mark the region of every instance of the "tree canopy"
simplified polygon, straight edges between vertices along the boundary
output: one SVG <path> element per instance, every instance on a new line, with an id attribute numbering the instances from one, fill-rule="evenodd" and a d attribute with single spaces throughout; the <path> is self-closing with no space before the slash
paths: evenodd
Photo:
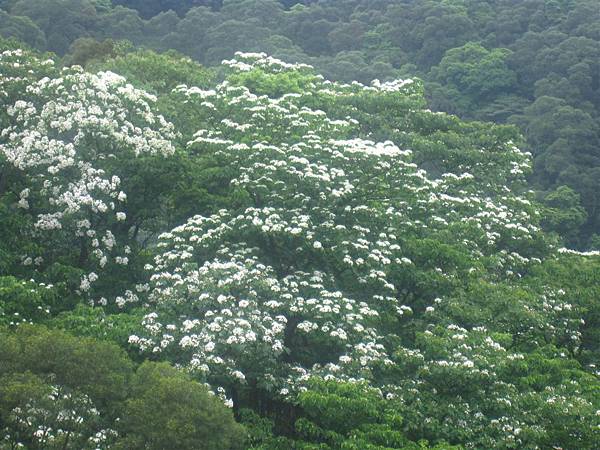
<path id="1" fill-rule="evenodd" d="M 598 6 L 594 0 L 345 1 L 209 0 L 0 0 L 0 415 L 0 449 L 212 449 L 235 450 L 598 449 L 600 440 L 600 209 L 600 59 Z"/>
<path id="2" fill-rule="evenodd" d="M 600 209 L 597 196 L 600 136 L 598 125 L 600 101 L 599 87 L 600 59 L 597 5 L 595 0 L 563 1 L 552 0 L 502 1 L 473 0 L 462 2 L 393 0 L 307 1 L 248 0 L 242 1 L 202 0 L 175 1 L 169 0 L 136 1 L 132 0 L 5 0 L 0 5 L 0 35 L 20 39 L 41 50 L 50 50 L 66 56 L 65 63 L 86 65 L 90 60 L 111 58 L 116 55 L 105 39 L 128 40 L 136 45 L 161 51 L 177 50 L 206 65 L 217 66 L 238 51 L 261 51 L 287 61 L 312 64 L 329 79 L 347 82 L 355 80 L 368 84 L 374 79 L 388 80 L 417 76 L 425 81 L 427 99 L 432 109 L 457 114 L 464 118 L 517 124 L 526 138 L 525 148 L 533 153 L 535 165 L 531 181 L 542 199 L 564 186 L 575 190 L 587 215 L 574 232 L 563 236 L 569 245 L 584 249 L 593 244 L 600 222 Z"/>
<path id="3" fill-rule="evenodd" d="M 598 277 L 600 265 L 597 251 L 581 252 L 564 248 L 557 232 L 567 236 L 586 220 L 586 211 L 575 203 L 579 194 L 566 186 L 540 199 L 526 181 L 535 163 L 534 155 L 518 147 L 523 143 L 515 126 L 463 121 L 455 116 L 429 110 L 420 79 L 344 83 L 328 81 L 307 64 L 288 63 L 262 53 L 238 53 L 211 71 L 174 52 L 162 54 L 106 43 L 109 52 L 89 61 L 90 72 L 78 66 L 59 68 L 54 58 L 6 42 L 0 56 L 2 98 L 5 104 L 0 145 L 2 234 L 15 237 L 2 242 L 0 292 L 2 406 L 0 417 L 6 449 L 21 444 L 33 448 L 207 448 L 306 449 L 593 448 L 600 437 Z M 484 53 L 492 65 L 509 55 L 468 46 L 446 57 L 437 76 L 458 83 L 486 72 L 469 58 Z"/>

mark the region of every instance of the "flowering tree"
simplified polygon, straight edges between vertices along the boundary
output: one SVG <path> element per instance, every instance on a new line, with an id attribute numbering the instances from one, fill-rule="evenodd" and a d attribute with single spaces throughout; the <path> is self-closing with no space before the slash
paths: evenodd
<path id="1" fill-rule="evenodd" d="M 500 128 L 494 138 L 425 110 L 412 111 L 420 91 L 418 82 L 375 83 L 371 86 L 341 85 L 324 81 L 304 66 L 289 65 L 258 53 L 225 62 L 232 75 L 213 90 L 181 86 L 174 91 L 202 127 L 188 143 L 189 152 L 217 154 L 222 164 L 235 168 L 232 186 L 248 200 L 245 207 L 192 218 L 159 238 L 159 253 L 150 269 L 150 312 L 142 322 L 146 332 L 130 337 L 130 342 L 145 351 L 171 358 L 218 387 L 222 394 L 237 397 L 246 389 L 263 389 L 290 399 L 315 375 L 338 381 L 366 380 L 384 388 L 382 373 L 394 373 L 407 363 L 412 368 L 400 379 L 413 380 L 415 371 L 432 372 L 448 365 L 468 383 L 473 371 L 488 371 L 496 364 L 486 356 L 489 351 L 507 353 L 485 327 L 473 332 L 481 342 L 465 353 L 448 350 L 448 361 L 439 352 L 423 355 L 414 334 L 438 323 L 460 328 L 446 312 L 479 283 L 512 287 L 553 250 L 539 228 L 536 207 L 523 182 L 529 167 L 529 156 L 519 151 Z M 576 349 L 580 324 L 555 291 L 534 290 L 523 309 L 544 317 L 537 330 L 570 336 Z M 399 125 L 388 132 L 375 122 L 368 131 L 364 124 L 395 103 L 407 114 L 388 121 Z M 499 408 L 491 407 L 468 424 L 473 440 L 481 428 L 492 426 Z M 457 127 L 464 135 L 465 154 L 441 143 L 451 140 L 452 130 L 437 129 L 443 124 Z M 446 172 L 432 175 L 413 161 L 423 161 L 428 153 Z M 378 143 L 367 139 L 366 133 L 402 136 L 402 148 L 390 141 Z M 523 425 L 509 414 L 507 420 L 513 431 Z M 508 435 L 495 442 L 517 442 L 514 433 L 504 430 Z M 438 429 L 431 437 L 457 438 Z M 452 346 L 454 334 L 439 337 Z M 293 92 L 280 92 L 287 81 Z M 411 392 L 423 386 L 417 381 Z M 413 155 L 412 145 L 422 150 Z"/>
<path id="2" fill-rule="evenodd" d="M 513 128 L 468 122 L 427 110 L 419 80 L 342 84 L 327 82 L 306 65 L 288 64 L 261 54 L 241 54 L 223 64 L 224 81 L 212 88 L 182 85 L 173 80 L 209 80 L 183 69 L 164 84 L 150 78 L 147 86 L 162 86 L 159 101 L 111 72 L 87 73 L 78 68 L 62 70 L 23 51 L 2 52 L 0 62 L 10 76 L 0 77 L 0 93 L 7 102 L 0 139 L 0 225 L 7 235 L 23 234 L 22 242 L 0 244 L 0 268 L 35 280 L 0 279 L 0 321 L 13 325 L 26 320 L 47 320 L 47 303 L 63 297 L 45 282 L 73 278 L 76 287 L 64 290 L 77 300 L 95 300 L 106 308 L 78 308 L 50 323 L 123 342 L 149 359 L 166 359 L 205 383 L 248 422 L 253 445 L 264 448 L 318 445 L 325 449 L 376 445 L 412 448 L 410 441 L 426 439 L 441 448 L 455 444 L 473 448 L 593 448 L 599 429 L 597 329 L 598 254 L 559 250 L 554 238 L 541 231 L 542 213 L 526 183 L 531 157 L 518 149 Z M 171 388 L 193 404 L 172 368 L 151 364 L 141 368 L 135 384 L 140 398 L 125 405 L 133 418 L 116 427 L 132 449 L 152 440 L 161 449 L 172 438 L 165 434 Z M 204 439 L 202 413 L 176 417 L 196 423 L 182 441 Z M 166 61 L 138 55 L 136 64 L 126 65 L 137 81 L 147 79 L 135 73 Z M 7 410 L 12 429 L 18 431 L 23 407 L 47 411 L 27 398 L 18 411 Z M 268 428 L 269 415 L 286 436 L 261 436 L 259 423 Z M 239 411 L 248 406 L 267 418 Z M 84 412 L 87 399 L 74 393 Z M 106 316 L 105 310 L 120 310 L 119 316 Z M 129 303 L 142 307 L 130 314 Z M 157 400 L 153 389 L 165 389 Z M 22 308 L 22 300 L 38 307 Z M 88 395 L 94 403 L 103 395 Z"/>
<path id="3" fill-rule="evenodd" d="M 133 243 L 127 234 L 135 222 L 127 217 L 127 193 L 122 190 L 121 169 L 131 159 L 147 155 L 164 158 L 174 153 L 171 141 L 175 135 L 172 125 L 153 109 L 156 98 L 127 84 L 124 78 L 110 72 L 103 72 L 93 75 L 76 68 L 53 72 L 55 76 L 36 79 L 14 76 L 2 79 L 4 93 L 11 101 L 7 109 L 7 126 L 3 129 L 0 144 L 3 176 L 13 180 L 8 189 L 18 190 L 18 207 L 31 219 L 30 226 L 21 231 L 33 241 L 51 243 L 33 248 L 33 252 L 21 255 L 22 264 L 40 271 L 49 267 L 67 252 L 57 250 L 71 247 L 71 264 L 85 271 L 79 281 L 79 291 L 86 293 L 106 268 L 128 265 Z M 2 52 L 0 66 L 11 68 L 27 67 L 27 71 L 46 64 L 19 50 Z"/>

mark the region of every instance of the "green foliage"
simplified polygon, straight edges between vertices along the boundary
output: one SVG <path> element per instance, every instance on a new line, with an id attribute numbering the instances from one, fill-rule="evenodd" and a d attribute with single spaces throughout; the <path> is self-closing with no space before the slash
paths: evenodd
<path id="1" fill-rule="evenodd" d="M 229 77 L 230 82 L 235 85 L 245 86 L 258 95 L 268 95 L 276 98 L 289 93 L 301 93 L 305 91 L 314 80 L 310 77 L 311 72 L 305 73 L 301 71 L 274 73 L 266 73 L 261 70 L 256 69 L 246 72 L 241 72 Z"/>
<path id="2" fill-rule="evenodd" d="M 146 362 L 134 371 L 134 365 L 117 345 L 90 338 L 75 337 L 60 331 L 50 330 L 37 326 L 20 325 L 15 331 L 0 330 L 0 338 L 3 344 L 0 350 L 0 428 L 2 432 L 1 448 L 62 449 L 66 448 L 81 449 L 111 448 L 128 449 L 162 449 L 174 446 L 181 449 L 237 449 L 245 437 L 243 428 L 235 423 L 232 413 L 204 387 L 176 369 L 165 364 Z"/>
<path id="3" fill-rule="evenodd" d="M 70 311 L 66 311 L 61 313 L 47 322 L 47 326 L 64 330 L 76 336 L 84 336 L 106 341 L 111 341 L 119 345 L 125 349 L 128 345 L 129 336 L 136 333 L 139 328 L 139 322 L 141 318 L 141 313 L 135 310 L 129 311 L 127 313 L 111 314 L 106 313 L 101 307 L 91 307 L 80 304 Z"/>
<path id="4" fill-rule="evenodd" d="M 18 0 L 10 9 L 11 14 L 18 16 L 25 16 L 31 19 L 45 34 L 47 43 L 47 50 L 63 54 L 67 51 L 72 41 L 80 37 L 88 36 L 93 29 L 98 27 L 96 7 L 91 0 Z"/>
<path id="5" fill-rule="evenodd" d="M 577 245 L 579 228 L 586 222 L 587 218 L 586 210 L 580 204 L 580 195 L 567 186 L 560 186 L 556 190 L 544 195 L 543 202 L 546 207 L 543 213 L 544 214 L 543 223 L 546 229 L 550 231 L 554 231 L 565 238 L 568 243 Z"/>
<path id="6" fill-rule="evenodd" d="M 23 281 L 11 276 L 0 277 L 0 325 L 12 325 L 24 322 L 42 322 L 49 317 L 51 311 L 60 304 L 56 291 L 50 286 L 42 286 L 30 281 Z"/>
<path id="7" fill-rule="evenodd" d="M 0 10 L 0 36 L 7 38 L 14 38 L 32 47 L 42 49 L 46 48 L 46 36 L 30 18 L 26 16 L 13 16 L 2 10 Z"/>
<path id="8" fill-rule="evenodd" d="M 296 400 L 300 416 L 294 424 L 294 438 L 287 439 L 272 437 L 273 424 L 268 419 L 260 418 L 249 410 L 243 410 L 240 415 L 242 423 L 248 427 L 251 437 L 250 443 L 253 449 L 279 449 L 289 448 L 306 450 L 311 449 L 334 450 L 389 450 L 394 449 L 415 450 L 419 449 L 458 450 L 462 447 L 440 443 L 435 446 L 429 446 L 427 441 L 412 442 L 404 436 L 402 419 L 392 404 L 383 398 L 380 392 L 360 383 L 342 383 L 314 378 L 307 385 L 307 390 L 298 395 Z"/>
<path id="9" fill-rule="evenodd" d="M 149 50 L 119 50 L 117 55 L 111 53 L 110 58 L 98 58 L 89 65 L 89 69 L 93 71 L 100 70 L 109 70 L 126 77 L 132 84 L 154 94 L 169 94 L 176 86 L 184 84 L 189 86 L 208 87 L 212 80 L 212 73 L 187 57 L 174 51 L 159 53 Z"/>
<path id="10" fill-rule="evenodd" d="M 535 448 L 539 446 L 551 446 L 583 448 L 593 448 L 598 437 L 596 416 L 597 392 L 595 377 L 582 370 L 577 362 L 567 359 L 566 355 L 553 346 L 546 346 L 528 353 L 515 352 L 508 336 L 498 333 L 484 338 L 485 329 L 477 327 L 469 331 L 455 325 L 444 328 L 432 328 L 417 337 L 418 351 L 400 351 L 396 357 L 404 375 L 396 374 L 396 379 L 403 378 L 407 381 L 394 389 L 399 401 L 398 409 L 409 425 L 408 435 L 433 436 L 443 437 L 451 442 L 463 442 L 470 439 L 479 448 Z M 557 422 L 574 431 L 565 434 L 554 426 Z M 564 397 L 572 395 L 572 402 L 565 402 Z M 493 418 L 488 422 L 484 420 L 486 416 Z"/>
<path id="11" fill-rule="evenodd" d="M 508 66 L 507 62 L 512 51 L 505 49 L 494 49 L 490 52 L 478 44 L 468 43 L 461 47 L 448 50 L 438 66 L 432 68 L 430 75 L 433 79 L 443 85 L 442 93 L 447 91 L 451 96 L 450 102 L 458 107 L 457 111 L 460 115 L 468 117 L 477 117 L 479 108 L 494 101 L 498 97 L 515 91 L 517 82 L 516 75 Z M 436 101 L 434 97 L 433 102 L 435 106 Z M 461 105 L 465 100 L 467 104 Z"/>
<path id="12" fill-rule="evenodd" d="M 599 161 L 596 150 L 600 142 L 600 129 L 590 113 L 569 105 L 565 99 L 547 96 L 541 96 L 531 105 L 526 108 L 521 120 L 528 126 L 530 143 L 535 150 L 535 177 L 539 184 L 547 189 L 562 185 L 571 186 L 580 196 L 582 205 L 588 214 L 588 219 L 584 224 L 584 233 L 579 232 L 582 243 L 595 228 L 598 221 L 597 173 Z M 573 240 L 573 233 L 566 238 Z"/>
<path id="13" fill-rule="evenodd" d="M 200 6 L 219 7 L 222 5 L 222 0 L 139 0 L 113 0 L 114 5 L 121 5 L 138 10 L 143 17 L 150 18 L 157 15 L 162 11 L 172 10 L 182 15 L 191 8 Z"/>
<path id="14" fill-rule="evenodd" d="M 0 370 L 2 374 L 31 372 L 46 377 L 59 384 L 78 390 L 104 405 L 123 400 L 127 394 L 126 382 L 130 376 L 132 365 L 128 360 L 123 351 L 113 344 L 106 343 L 89 338 L 77 338 L 63 332 L 22 325 L 13 333 L 2 332 L 3 347 L 0 354 L 2 365 Z"/>
<path id="15" fill-rule="evenodd" d="M 115 42 L 109 39 L 99 42 L 92 38 L 84 37 L 76 40 L 70 45 L 68 54 L 63 59 L 64 64 L 68 66 L 75 65 L 85 66 L 89 63 L 95 60 L 102 60 L 116 56 L 117 48 Z"/>
<path id="16" fill-rule="evenodd" d="M 574 354 L 581 363 L 592 373 L 599 375 L 598 368 L 600 364 L 600 355 L 596 343 L 599 337 L 598 332 L 600 321 L 598 305 L 600 266 L 598 261 L 567 253 L 560 258 L 546 262 L 535 271 L 532 275 L 531 283 L 537 282 L 552 286 L 560 286 L 564 291 L 564 297 L 567 303 L 577 307 L 579 311 L 578 316 L 581 326 L 580 330 L 581 336 L 581 345 L 574 350 Z"/>
<path id="17" fill-rule="evenodd" d="M 192 381 L 177 370 L 165 363 L 159 364 L 146 362 L 139 367 L 130 384 L 131 396 L 125 403 L 121 425 L 122 429 L 127 435 L 118 448 L 129 449 L 157 449 L 171 448 L 207 450 L 227 450 L 241 447 L 243 440 L 243 428 L 236 424 L 230 411 L 226 410 L 219 399 L 210 395 L 207 389 L 198 383 Z"/>

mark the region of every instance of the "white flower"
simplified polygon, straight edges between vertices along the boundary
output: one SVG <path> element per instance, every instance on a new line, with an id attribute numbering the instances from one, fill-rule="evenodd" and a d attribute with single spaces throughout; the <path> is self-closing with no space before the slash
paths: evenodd
<path id="1" fill-rule="evenodd" d="M 241 372 L 236 370 L 232 372 L 232 376 L 237 379 L 241 381 L 245 381 L 245 375 Z"/>

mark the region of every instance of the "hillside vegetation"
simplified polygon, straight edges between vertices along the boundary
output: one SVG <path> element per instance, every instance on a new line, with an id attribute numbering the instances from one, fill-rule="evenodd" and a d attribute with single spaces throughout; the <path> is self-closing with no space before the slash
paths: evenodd
<path id="1" fill-rule="evenodd" d="M 328 79 L 346 82 L 418 77 L 425 81 L 429 108 L 458 115 L 462 118 L 516 124 L 527 139 L 521 147 L 533 154 L 533 173 L 529 179 L 549 212 L 542 222 L 546 229 L 559 233 L 571 247 L 600 249 L 600 196 L 600 13 L 597 0 L 329 0 L 325 1 L 263 0 L 116 0 L 39 0 L 0 0 L 0 36 L 18 38 L 39 49 L 57 52 L 69 64 L 82 64 L 119 53 L 113 41 L 127 40 L 138 46 L 163 51 L 174 49 L 207 66 L 218 66 L 223 59 L 231 59 L 236 51 L 262 51 L 285 61 L 311 64 Z M 560 208 L 562 214 L 551 213 Z"/>
<path id="2" fill-rule="evenodd" d="M 427 110 L 419 80 L 343 84 L 327 81 L 307 65 L 289 64 L 262 54 L 238 54 L 220 67 L 221 81 L 188 59 L 138 50 L 106 61 L 92 73 L 77 67 L 61 69 L 53 58 L 5 43 L 0 56 L 2 101 L 1 172 L 0 322 L 4 324 L 0 355 L 2 448 L 163 448 L 169 441 L 178 448 L 335 449 L 446 448 L 595 448 L 600 436 L 599 330 L 598 301 L 600 262 L 596 252 L 580 253 L 562 248 L 556 236 L 541 230 L 542 208 L 526 183 L 532 156 L 518 149 L 519 135 L 514 127 L 471 122 Z"/>
<path id="3" fill-rule="evenodd" d="M 269 0 L 211 1 L 0 0 L 0 49 L 0 450 L 108 450 L 319 450 L 600 449 L 600 251 L 598 247 L 599 114 L 598 18 L 594 1 L 352 1 L 278 2 Z"/>

